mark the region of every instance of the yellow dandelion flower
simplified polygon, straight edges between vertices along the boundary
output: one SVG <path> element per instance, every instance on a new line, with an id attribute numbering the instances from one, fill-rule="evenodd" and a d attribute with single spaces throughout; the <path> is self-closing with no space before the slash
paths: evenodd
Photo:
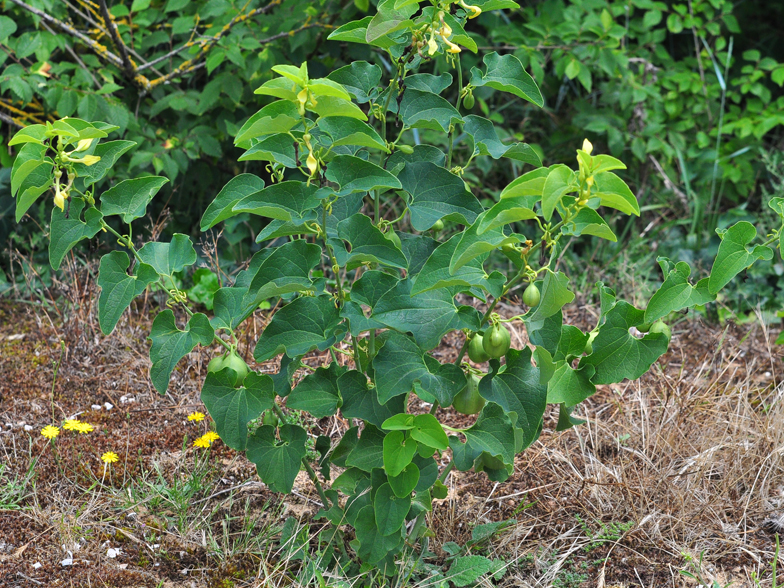
<path id="1" fill-rule="evenodd" d="M 107 464 L 114 463 L 118 461 L 119 461 L 119 457 L 116 453 L 109 451 L 111 452 L 106 452 L 101 456 L 101 460 L 105 463 Z"/>
<path id="2" fill-rule="evenodd" d="M 210 441 L 204 438 L 204 437 L 200 437 L 194 441 L 194 446 L 202 448 L 209 448 L 210 446 Z"/>
<path id="3" fill-rule="evenodd" d="M 94 428 L 91 424 L 82 422 L 80 422 L 77 430 L 79 433 L 86 434 L 91 432 L 95 429 Z"/>
<path id="4" fill-rule="evenodd" d="M 78 419 L 67 419 L 63 425 L 63 429 L 68 430 L 78 431 L 81 424 Z"/>
<path id="5" fill-rule="evenodd" d="M 197 412 L 190 413 L 187 418 L 189 422 L 190 421 L 200 422 L 204 420 L 206 416 L 202 413 L 197 411 Z"/>
<path id="6" fill-rule="evenodd" d="M 213 431 L 209 431 L 203 435 L 203 438 L 207 440 L 211 443 L 215 441 L 220 439 L 219 435 L 215 432 Z"/>
<path id="7" fill-rule="evenodd" d="M 47 425 L 41 431 L 42 436 L 46 437 L 46 438 L 51 440 L 58 436 L 60 432 L 60 430 L 57 426 Z"/>

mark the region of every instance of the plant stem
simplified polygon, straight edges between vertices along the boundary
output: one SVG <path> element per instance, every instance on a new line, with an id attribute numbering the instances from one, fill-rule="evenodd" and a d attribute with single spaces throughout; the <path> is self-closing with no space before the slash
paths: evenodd
<path id="1" fill-rule="evenodd" d="M 338 296 L 340 305 L 342 306 L 344 302 L 344 294 L 339 269 L 335 272 L 334 268 L 339 268 L 339 267 L 332 248 L 327 239 L 327 228 L 326 224 L 327 208 L 326 204 L 324 204 L 322 214 L 322 225 L 321 229 L 326 249 L 329 255 L 335 276 L 338 289 Z"/>
<path id="2" fill-rule="evenodd" d="M 50 397 L 51 403 L 52 419 L 52 423 L 56 422 L 55 421 L 54 396 L 55 386 L 58 372 L 62 362 L 63 356 L 65 352 L 65 343 L 61 339 L 60 344 L 60 356 L 54 366 L 53 373 L 53 377 L 51 393 Z"/>
<path id="3" fill-rule="evenodd" d="M 455 105 L 455 109 L 459 112 L 460 107 L 462 100 L 462 90 L 463 86 L 462 73 L 462 67 L 460 61 L 460 55 L 456 54 L 456 66 L 458 78 L 458 96 Z M 448 135 L 448 152 L 446 164 L 446 168 L 449 170 L 451 168 L 451 164 L 453 151 L 453 139 L 455 127 L 451 123 Z"/>
<path id="4" fill-rule="evenodd" d="M 426 515 L 427 511 L 423 511 L 418 516 L 409 534 L 409 539 L 417 540 L 416 539 L 419 533 L 426 520 Z M 454 461 L 452 459 L 439 476 L 438 480 L 443 483 L 448 475 L 454 467 Z"/>

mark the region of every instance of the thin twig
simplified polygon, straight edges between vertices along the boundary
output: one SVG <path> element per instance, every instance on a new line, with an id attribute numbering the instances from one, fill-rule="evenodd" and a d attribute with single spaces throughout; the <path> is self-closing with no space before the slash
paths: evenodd
<path id="1" fill-rule="evenodd" d="M 11 117 L 1 112 L 0 113 L 0 120 L 10 125 L 14 126 L 18 128 L 24 128 L 25 125 L 22 124 L 18 122 Z"/>
<path id="2" fill-rule="evenodd" d="M 88 74 L 92 80 L 93 84 L 96 89 L 100 89 L 100 85 L 92 72 L 80 58 L 77 53 L 73 51 L 72 47 L 66 43 L 65 45 L 65 49 L 74 59 Z M 41 22 L 42 26 L 49 32 L 56 37 L 56 34 L 45 22 Z"/>
<path id="3" fill-rule="evenodd" d="M 77 38 L 92 48 L 97 53 L 99 57 L 104 57 L 113 64 L 119 67 L 123 67 L 123 63 L 121 59 L 112 53 L 104 46 L 96 42 L 67 24 L 52 16 L 42 11 L 27 4 L 21 0 L 10 0 L 15 4 L 35 15 L 39 17 L 45 22 L 58 28 Z"/>
<path id="4" fill-rule="evenodd" d="M 137 74 L 135 65 L 129 58 L 127 49 L 118 32 L 117 28 L 109 11 L 105 0 L 99 0 L 100 10 L 107 28 L 110 36 L 114 44 L 120 55 L 126 76 L 134 80 Z"/>
<path id="5" fill-rule="evenodd" d="M 649 154 L 649 158 L 654 165 L 662 179 L 665 185 L 668 189 L 672 190 L 681 201 L 687 211 L 689 208 L 689 202 L 685 193 L 678 188 L 666 173 L 659 162 L 654 156 Z"/>
<path id="6" fill-rule="evenodd" d="M 202 44 L 201 48 L 193 58 L 185 61 L 173 71 L 162 77 L 147 82 L 145 90 L 149 91 L 154 87 L 167 82 L 172 79 L 194 71 L 197 67 L 197 62 L 215 45 L 238 24 L 257 15 L 266 13 L 274 7 L 282 3 L 282 0 L 272 0 L 270 3 L 260 8 L 252 10 L 245 14 L 239 14 L 223 27 L 220 32 Z M 17 2 L 21 0 L 12 0 Z"/>
<path id="7" fill-rule="evenodd" d="M 62 1 L 74 12 L 97 29 L 101 33 L 108 36 L 110 34 L 103 27 L 101 23 L 82 11 L 67 0 Z M 133 48 L 126 45 L 126 48 L 131 55 L 135 58 L 140 65 L 135 68 L 137 72 L 142 68 L 148 67 L 147 63 L 143 57 L 136 51 Z M 166 74 L 154 68 L 153 67 L 154 74 L 161 76 Z"/>

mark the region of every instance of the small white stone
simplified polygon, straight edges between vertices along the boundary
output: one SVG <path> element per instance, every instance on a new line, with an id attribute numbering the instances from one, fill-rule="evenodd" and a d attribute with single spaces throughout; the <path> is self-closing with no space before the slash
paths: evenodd
<path id="1" fill-rule="evenodd" d="M 33 569 L 37 569 L 36 570 L 42 567 L 42 564 L 39 562 L 35 562 L 37 563 L 32 564 Z"/>
<path id="2" fill-rule="evenodd" d="M 109 548 L 107 551 L 107 557 L 112 559 L 117 557 L 119 554 L 120 556 L 121 550 L 118 548 Z"/>
<path id="3" fill-rule="evenodd" d="M 60 562 L 62 566 L 69 566 L 73 565 L 74 562 L 73 557 L 73 553 L 69 551 L 67 552 L 69 556 Z"/>
<path id="4" fill-rule="evenodd" d="M 110 403 L 109 402 L 105 402 L 103 406 L 108 412 L 108 410 L 112 410 L 114 406 Z"/>
<path id="5" fill-rule="evenodd" d="M 33 427 L 29 425 L 24 425 L 24 430 L 27 432 L 31 432 L 33 429 Z"/>
<path id="6" fill-rule="evenodd" d="M 91 409 L 97 411 L 97 410 L 101 410 L 102 406 L 97 404 L 93 404 L 92 406 L 91 404 Z"/>

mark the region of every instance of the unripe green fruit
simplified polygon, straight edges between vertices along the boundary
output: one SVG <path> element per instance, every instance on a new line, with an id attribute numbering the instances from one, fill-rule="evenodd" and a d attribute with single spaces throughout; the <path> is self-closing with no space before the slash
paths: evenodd
<path id="1" fill-rule="evenodd" d="M 463 103 L 464 107 L 469 110 L 473 108 L 475 104 L 475 99 L 472 93 L 468 93 L 464 98 Z"/>
<path id="2" fill-rule="evenodd" d="M 483 348 L 485 352 L 491 358 L 499 358 L 505 355 L 510 348 L 511 338 L 509 331 L 502 324 L 497 324 L 486 330 L 483 336 Z"/>
<path id="3" fill-rule="evenodd" d="M 592 331 L 589 335 L 589 337 L 586 343 L 584 353 L 588 355 L 592 354 L 593 350 L 592 344 L 598 334 L 598 331 Z"/>
<path id="4" fill-rule="evenodd" d="M 467 415 L 471 415 L 479 413 L 486 403 L 485 399 L 480 396 L 478 390 L 479 377 L 471 373 L 468 379 L 466 386 L 453 398 L 453 408 L 459 413 Z"/>
<path id="5" fill-rule="evenodd" d="M 224 355 L 213 358 L 208 365 L 208 372 L 212 373 L 219 372 L 225 368 L 230 368 L 236 376 L 233 385 L 237 386 L 241 384 L 249 372 L 249 368 L 245 361 L 233 351 Z"/>
<path id="6" fill-rule="evenodd" d="M 522 299 L 525 304 L 530 307 L 534 307 L 538 305 L 541 299 L 541 295 L 539 290 L 537 286 L 532 282 L 524 291 Z"/>
<path id="7" fill-rule="evenodd" d="M 210 373 L 214 373 L 220 371 L 224 366 L 224 356 L 219 356 L 212 358 L 207 367 L 207 371 Z"/>
<path id="8" fill-rule="evenodd" d="M 431 228 L 434 232 L 439 232 L 444 229 L 444 225 L 443 221 L 439 219 L 435 222 Z"/>
<path id="9" fill-rule="evenodd" d="M 279 419 L 277 415 L 272 410 L 268 410 L 263 413 L 262 420 L 262 425 L 268 425 L 276 428 L 279 424 Z"/>
<path id="10" fill-rule="evenodd" d="M 402 244 L 400 239 L 396 232 L 393 229 L 389 229 L 384 235 L 385 238 L 394 244 L 397 248 L 402 250 Z"/>
<path id="11" fill-rule="evenodd" d="M 249 368 L 246 362 L 235 352 L 230 352 L 226 357 L 223 367 L 232 369 L 237 375 L 237 379 L 234 386 L 239 385 L 242 383 L 249 372 Z"/>
<path id="12" fill-rule="evenodd" d="M 483 363 L 489 360 L 489 356 L 485 352 L 483 346 L 483 336 L 477 333 L 474 335 L 469 343 L 468 350 L 468 355 L 471 360 L 477 363 Z"/>
<path id="13" fill-rule="evenodd" d="M 397 149 L 401 151 L 402 153 L 407 154 L 413 154 L 414 150 L 413 146 L 407 145 L 397 145 Z"/>
<path id="14" fill-rule="evenodd" d="M 661 333 L 665 335 L 669 341 L 672 335 L 670 327 L 661 320 L 656 320 L 650 328 L 649 333 Z"/>

